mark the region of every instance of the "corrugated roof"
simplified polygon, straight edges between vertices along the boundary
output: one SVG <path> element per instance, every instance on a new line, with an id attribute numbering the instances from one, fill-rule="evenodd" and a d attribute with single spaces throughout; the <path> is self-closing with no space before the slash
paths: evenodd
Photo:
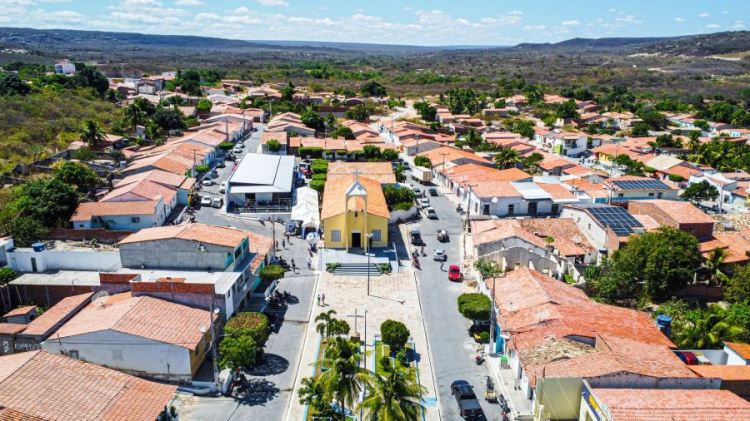
<path id="1" fill-rule="evenodd" d="M 176 390 L 176 386 L 151 382 L 110 369 L 44 351 L 33 351 L 0 357 L 0 406 L 37 419 L 65 421 L 70 420 L 154 420 L 169 402 Z"/>

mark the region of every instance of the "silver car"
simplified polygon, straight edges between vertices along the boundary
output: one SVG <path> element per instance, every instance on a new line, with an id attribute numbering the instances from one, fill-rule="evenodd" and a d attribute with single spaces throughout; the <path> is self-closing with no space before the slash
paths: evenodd
<path id="1" fill-rule="evenodd" d="M 445 261 L 447 260 L 447 256 L 445 250 L 441 249 L 435 249 L 434 255 L 433 256 L 433 260 L 438 261 Z"/>

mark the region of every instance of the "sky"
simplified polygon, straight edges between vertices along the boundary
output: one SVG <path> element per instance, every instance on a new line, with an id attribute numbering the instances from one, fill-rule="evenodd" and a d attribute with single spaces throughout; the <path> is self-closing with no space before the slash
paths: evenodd
<path id="1" fill-rule="evenodd" d="M 194 35 L 249 40 L 292 40 L 414 45 L 514 45 L 525 42 L 556 42 L 572 38 L 671 36 L 727 31 L 746 30 L 750 23 L 750 0 L 650 0 L 610 1 L 570 0 L 482 1 L 329 0 L 0 0 L 0 27 L 53 28 L 182 35 Z"/>

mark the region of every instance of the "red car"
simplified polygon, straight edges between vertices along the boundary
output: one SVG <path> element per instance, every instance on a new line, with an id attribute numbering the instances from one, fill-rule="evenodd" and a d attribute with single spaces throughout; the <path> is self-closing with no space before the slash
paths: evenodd
<path id="1" fill-rule="evenodd" d="M 451 265 L 448 272 L 449 274 L 449 280 L 452 281 L 461 281 L 462 279 L 462 275 L 459 266 L 455 265 Z"/>

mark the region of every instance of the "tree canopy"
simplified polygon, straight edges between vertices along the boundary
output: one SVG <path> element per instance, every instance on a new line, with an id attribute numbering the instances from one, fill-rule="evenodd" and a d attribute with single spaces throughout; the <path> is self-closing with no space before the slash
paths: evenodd
<path id="1" fill-rule="evenodd" d="M 710 182 L 704 180 L 699 183 L 692 184 L 685 189 L 681 196 L 683 198 L 695 203 L 700 203 L 701 201 L 712 200 L 716 200 L 719 195 L 717 188 L 709 183 Z"/>
<path id="2" fill-rule="evenodd" d="M 468 319 L 472 320 L 481 321 L 490 320 L 491 300 L 487 296 L 481 293 L 463 293 L 458 298 L 458 309 L 461 314 Z"/>
<path id="3" fill-rule="evenodd" d="M 385 87 L 380 83 L 376 81 L 369 81 L 363 84 L 361 88 L 361 92 L 363 96 L 376 97 L 382 97 L 387 95 Z"/>
<path id="4" fill-rule="evenodd" d="M 72 185 L 77 187 L 78 191 L 82 192 L 86 192 L 97 186 L 100 180 L 97 174 L 86 165 L 82 163 L 70 161 L 64 161 L 54 166 L 54 177 L 57 179 L 62 181 L 67 184 Z"/>

